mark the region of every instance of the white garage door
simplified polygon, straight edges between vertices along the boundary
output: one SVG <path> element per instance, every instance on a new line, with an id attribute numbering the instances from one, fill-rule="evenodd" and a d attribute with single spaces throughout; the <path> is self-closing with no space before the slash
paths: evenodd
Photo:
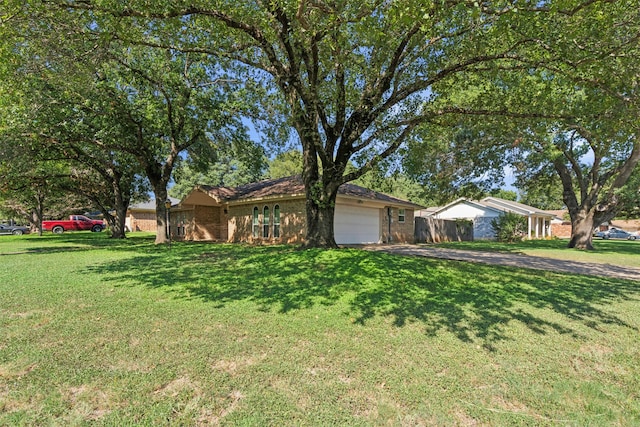
<path id="1" fill-rule="evenodd" d="M 380 236 L 380 220 L 379 209 L 354 206 L 336 205 L 334 223 L 334 231 L 336 243 L 341 244 L 378 243 Z"/>

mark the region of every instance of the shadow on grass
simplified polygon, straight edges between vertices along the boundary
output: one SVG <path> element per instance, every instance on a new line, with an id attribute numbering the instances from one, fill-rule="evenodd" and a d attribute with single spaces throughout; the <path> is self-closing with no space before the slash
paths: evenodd
<path id="1" fill-rule="evenodd" d="M 565 250 L 570 251 L 577 250 L 568 248 L 568 240 L 564 239 L 552 239 L 548 240 L 538 239 L 534 239 L 513 243 L 504 243 L 493 241 L 481 240 L 469 242 L 445 242 L 432 245 L 434 246 L 455 249 L 487 251 L 517 253 L 525 253 L 522 251 L 539 249 L 556 250 Z M 599 252 L 626 255 L 637 255 L 640 251 L 640 241 L 614 240 L 605 240 L 593 238 L 593 243 L 595 252 Z"/>
<path id="2" fill-rule="evenodd" d="M 283 313 L 308 308 L 317 304 L 333 305 L 339 302 L 348 304 L 350 317 L 363 324 L 376 316 L 391 317 L 395 325 L 401 326 L 409 322 L 422 322 L 428 334 L 435 334 L 441 330 L 451 331 L 462 341 L 481 340 L 489 350 L 495 342 L 506 339 L 505 328 L 509 322 L 520 321 L 535 333 L 544 334 L 553 331 L 562 334 L 578 335 L 573 321 L 597 329 L 608 323 L 633 328 L 607 309 L 607 304 L 626 299 L 639 298 L 640 284 L 626 281 L 488 266 L 459 262 L 397 256 L 354 249 L 300 251 L 290 247 L 276 246 L 254 247 L 223 244 L 176 244 L 172 250 L 150 247 L 148 253 L 137 252 L 131 257 L 118 262 L 90 267 L 88 272 L 97 273 L 117 284 L 163 288 L 181 298 L 197 298 L 220 306 L 242 300 L 253 301 L 265 310 L 277 310 Z M 545 310 L 551 310 L 566 317 L 560 322 L 556 321 Z"/>
<path id="3" fill-rule="evenodd" d="M 5 245 L 0 248 L 0 255 L 13 255 L 37 253 L 56 253 L 83 250 L 113 248 L 120 250 L 127 247 L 137 247 L 150 244 L 154 242 L 155 236 L 149 233 L 143 233 L 130 235 L 125 239 L 111 239 L 107 233 L 94 233 L 87 231 L 82 231 L 78 232 L 68 232 L 58 235 L 51 233 L 45 233 L 41 236 L 34 234 L 22 236 Z"/>

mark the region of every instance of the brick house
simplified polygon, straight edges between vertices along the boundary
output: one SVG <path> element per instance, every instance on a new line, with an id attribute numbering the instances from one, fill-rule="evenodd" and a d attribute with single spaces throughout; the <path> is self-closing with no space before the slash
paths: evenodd
<path id="1" fill-rule="evenodd" d="M 128 231 L 140 231 L 157 232 L 157 221 L 155 201 L 150 201 L 132 204 L 127 209 L 125 220 L 125 229 Z M 169 198 L 173 204 L 178 204 L 180 200 L 173 198 Z"/>
<path id="2" fill-rule="evenodd" d="M 306 231 L 305 192 L 301 176 L 294 176 L 257 182 L 233 188 L 199 185 L 183 198 L 179 204 L 171 209 L 171 232 L 174 239 L 197 241 L 217 241 L 263 243 L 299 243 L 303 241 Z M 338 244 L 353 244 L 414 241 L 414 211 L 421 207 L 410 202 L 350 184 L 343 184 L 339 189 L 336 201 L 334 225 L 335 238 Z"/>

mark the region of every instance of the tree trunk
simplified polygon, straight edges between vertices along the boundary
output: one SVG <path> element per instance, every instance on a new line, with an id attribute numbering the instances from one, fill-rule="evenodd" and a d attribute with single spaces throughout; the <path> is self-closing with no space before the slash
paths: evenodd
<path id="1" fill-rule="evenodd" d="M 304 159 L 304 166 L 303 181 L 305 186 L 306 200 L 306 224 L 307 232 L 305 241 L 302 246 L 304 248 L 337 248 L 334 233 L 334 224 L 335 204 L 339 183 L 335 177 L 328 176 L 326 172 L 321 175 L 319 171 L 315 149 L 309 149 L 303 153 Z"/>
<path id="2" fill-rule="evenodd" d="M 111 228 L 111 238 L 116 239 L 125 239 L 126 237 L 125 222 L 126 224 L 126 214 L 127 206 L 120 204 L 116 204 L 116 214 L 113 218 L 113 220 L 110 224 Z"/>
<path id="3" fill-rule="evenodd" d="M 38 227 L 38 235 L 41 236 L 43 235 L 43 229 L 42 224 L 44 217 L 44 198 L 37 194 L 36 199 L 36 208 L 34 212 L 37 221 Z"/>
<path id="4" fill-rule="evenodd" d="M 306 239 L 302 248 L 338 248 L 335 240 L 334 231 L 335 195 L 333 198 L 333 203 L 319 205 L 313 200 L 307 198 L 306 205 L 307 230 Z"/>
<path id="5" fill-rule="evenodd" d="M 167 210 L 165 203 L 168 198 L 166 184 L 159 183 L 161 184 L 154 185 L 154 191 L 156 206 L 156 214 L 157 230 L 155 244 L 161 244 L 169 242 L 170 237 L 167 228 Z"/>
<path id="6" fill-rule="evenodd" d="M 32 226 L 32 231 L 34 226 L 37 228 L 39 237 L 40 236 L 42 236 L 42 220 L 43 222 L 42 214 L 40 213 L 35 209 L 31 211 L 31 213 L 30 222 Z"/>
<path id="7" fill-rule="evenodd" d="M 594 248 L 592 244 L 592 238 L 594 227 L 594 216 L 592 212 L 579 211 L 576 216 L 572 216 L 572 235 L 568 247 L 571 248 L 587 250 L 593 250 Z"/>

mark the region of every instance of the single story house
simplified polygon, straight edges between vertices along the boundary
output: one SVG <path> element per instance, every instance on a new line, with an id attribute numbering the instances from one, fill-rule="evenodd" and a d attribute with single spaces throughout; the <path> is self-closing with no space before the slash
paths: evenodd
<path id="1" fill-rule="evenodd" d="M 176 239 L 199 241 L 217 241 L 263 243 L 295 243 L 302 242 L 306 234 L 305 188 L 300 175 L 251 183 L 234 188 L 198 185 L 183 198 L 177 206 L 171 208 L 170 222 L 172 237 Z M 335 204 L 334 232 L 337 244 L 357 244 L 391 242 L 414 242 L 414 210 L 421 208 L 413 203 L 348 183 L 340 186 Z"/>
<path id="2" fill-rule="evenodd" d="M 150 201 L 132 204 L 127 209 L 125 221 L 125 229 L 128 231 L 142 231 L 157 232 L 157 221 L 155 200 L 150 200 Z M 169 197 L 173 205 L 176 205 L 181 201 L 178 199 Z"/>
<path id="3" fill-rule="evenodd" d="M 461 220 L 469 220 L 473 222 L 474 239 L 495 239 L 495 233 L 491 225 L 492 220 L 508 212 L 514 213 L 526 217 L 528 222 L 527 238 L 543 238 L 551 236 L 551 220 L 556 217 L 551 213 L 520 203 L 493 197 L 487 197 L 478 201 L 461 198 L 442 207 L 435 209 L 422 211 L 424 216 L 431 216 L 438 219 Z"/>

